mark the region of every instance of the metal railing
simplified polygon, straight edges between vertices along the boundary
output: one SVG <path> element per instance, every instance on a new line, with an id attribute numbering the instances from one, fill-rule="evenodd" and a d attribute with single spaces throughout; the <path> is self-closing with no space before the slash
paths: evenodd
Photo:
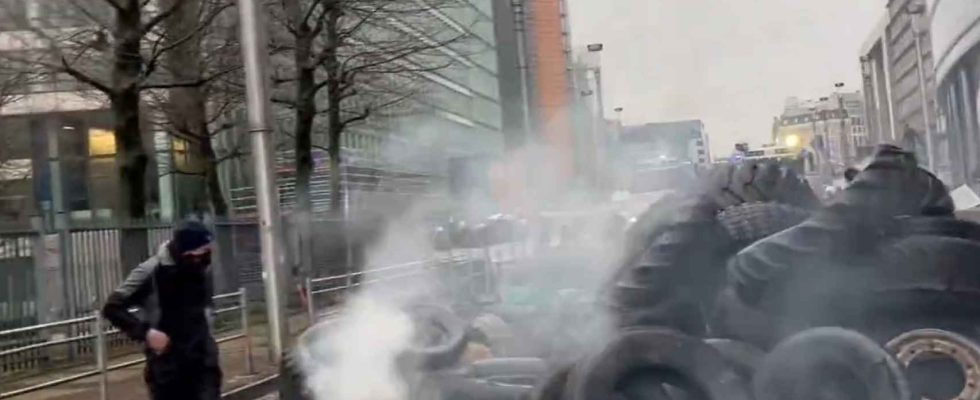
<path id="1" fill-rule="evenodd" d="M 316 297 L 333 293 L 346 296 L 359 287 L 388 282 L 397 282 L 416 277 L 442 269 L 446 273 L 440 277 L 454 280 L 446 285 L 454 298 L 459 295 L 458 290 L 469 290 L 471 295 L 479 291 L 490 294 L 498 284 L 502 265 L 515 262 L 530 255 L 526 247 L 521 241 L 475 249 L 452 250 L 444 257 L 435 256 L 431 259 L 404 263 L 395 265 L 318 278 L 307 278 L 303 287 L 305 292 L 307 316 L 312 323 L 324 316 L 331 314 L 329 310 L 325 312 L 318 312 Z M 479 268 L 473 268 L 473 261 L 480 261 Z"/>
<path id="2" fill-rule="evenodd" d="M 108 396 L 108 372 L 140 364 L 146 361 L 143 357 L 133 360 L 112 364 L 108 358 L 107 336 L 121 333 L 116 329 L 106 329 L 105 321 L 100 312 L 96 310 L 91 316 L 71 319 L 1 331 L 0 338 L 59 328 L 64 328 L 80 324 L 89 324 L 90 330 L 70 337 L 55 339 L 0 351 L 0 358 L 54 346 L 90 342 L 95 350 L 95 368 L 82 372 L 10 391 L 0 393 L 0 400 L 26 394 L 91 377 L 98 377 L 100 399 L 105 400 Z M 240 328 L 238 333 L 220 337 L 216 341 L 221 343 L 244 338 L 245 360 L 245 370 L 250 374 L 254 374 L 254 366 L 252 360 L 252 349 L 248 313 L 248 296 L 245 287 L 238 291 L 215 296 L 213 300 L 236 299 L 237 305 L 214 310 L 216 316 L 239 311 Z"/>

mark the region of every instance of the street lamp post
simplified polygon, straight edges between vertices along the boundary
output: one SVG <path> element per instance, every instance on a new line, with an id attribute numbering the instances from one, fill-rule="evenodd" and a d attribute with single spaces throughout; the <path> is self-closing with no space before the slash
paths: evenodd
<path id="1" fill-rule="evenodd" d="M 587 45 L 588 52 L 596 54 L 596 58 L 595 65 L 590 68 L 594 77 L 595 87 L 594 92 L 595 96 L 594 105 L 594 112 L 592 128 L 592 141 L 594 156 L 594 179 L 597 186 L 601 183 L 601 173 L 604 169 L 605 164 L 603 143 L 606 143 L 601 136 L 603 132 L 602 125 L 604 122 L 604 112 L 603 93 L 601 77 L 601 64 L 599 57 L 599 53 L 603 50 L 604 46 L 601 42 Z"/>
<path id="2" fill-rule="evenodd" d="M 918 24 L 918 18 L 922 16 L 926 12 L 924 4 L 916 3 L 908 6 L 904 11 L 913 18 L 911 25 L 915 43 L 917 72 L 919 83 L 919 89 L 921 100 L 921 105 L 924 122 L 926 144 L 927 162 L 929 170 L 935 172 L 935 165 L 933 149 L 933 134 L 931 124 L 931 113 L 929 106 L 927 95 L 925 72 L 923 64 L 922 38 L 923 34 Z"/>
<path id="3" fill-rule="evenodd" d="M 834 84 L 838 103 L 840 123 L 841 156 L 841 160 L 845 168 L 851 163 L 851 150 L 853 141 L 851 135 L 846 129 L 846 122 L 849 117 L 845 107 L 843 95 L 840 90 L 846 85 L 841 82 Z"/>
<path id="4" fill-rule="evenodd" d="M 281 224 L 276 179 L 273 172 L 274 160 L 270 150 L 273 143 L 269 91 L 268 58 L 266 28 L 261 15 L 259 0 L 239 0 L 241 49 L 246 82 L 246 97 L 248 121 L 255 172 L 255 189 L 261 248 L 261 256 L 266 303 L 268 318 L 270 351 L 274 362 L 280 364 L 287 345 L 288 329 L 285 318 L 285 309 L 280 297 L 286 293 L 283 270 L 283 258 L 281 242 Z"/>

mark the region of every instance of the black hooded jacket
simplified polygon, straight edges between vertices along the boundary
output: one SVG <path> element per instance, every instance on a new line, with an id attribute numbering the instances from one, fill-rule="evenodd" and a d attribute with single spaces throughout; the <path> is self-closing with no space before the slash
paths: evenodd
<path id="1" fill-rule="evenodd" d="M 215 360 L 217 350 L 211 333 L 213 285 L 210 271 L 181 265 L 173 258 L 174 246 L 172 241 L 161 246 L 157 254 L 141 264 L 131 272 L 127 278 L 109 297 L 103 308 L 103 316 L 134 340 L 143 341 L 148 330 L 152 328 L 161 331 L 169 336 L 171 341 L 168 353 L 182 360 Z M 129 309 L 136 307 L 140 313 L 135 315 Z"/>

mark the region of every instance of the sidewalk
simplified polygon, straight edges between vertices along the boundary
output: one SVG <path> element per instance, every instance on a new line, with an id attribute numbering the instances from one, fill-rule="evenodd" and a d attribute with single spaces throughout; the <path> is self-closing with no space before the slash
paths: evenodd
<path id="1" fill-rule="evenodd" d="M 219 344 L 221 364 L 224 375 L 222 392 L 226 392 L 254 382 L 278 372 L 276 367 L 271 364 L 269 349 L 267 345 L 267 326 L 263 324 L 251 327 L 254 374 L 248 374 L 245 367 L 245 339 L 238 339 Z M 130 367 L 108 372 L 109 383 L 107 395 L 109 400 L 141 400 L 149 398 L 143 378 L 144 364 L 141 363 Z M 99 378 L 96 376 L 13 397 L 17 400 L 100 400 Z M 84 372 L 94 368 L 94 364 L 84 366 L 57 371 L 19 380 L 15 382 L 5 384 L 1 392 L 5 392 Z M 294 334 L 301 332 L 308 325 L 304 316 L 295 316 L 290 318 L 290 332 Z M 109 365 L 115 365 L 128 361 L 142 358 L 142 355 L 133 355 L 111 359 Z"/>

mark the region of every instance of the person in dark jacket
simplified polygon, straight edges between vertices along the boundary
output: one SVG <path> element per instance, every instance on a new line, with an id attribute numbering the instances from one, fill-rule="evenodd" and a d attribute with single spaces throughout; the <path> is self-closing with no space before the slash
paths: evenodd
<path id="1" fill-rule="evenodd" d="M 187 221 L 177 226 L 170 240 L 161 246 L 158 253 L 135 268 L 126 279 L 109 297 L 102 312 L 109 321 L 132 339 L 144 343 L 147 362 L 145 377 L 152 398 L 156 400 L 216 400 L 220 398 L 221 372 L 218 361 L 218 349 L 211 330 L 211 317 L 213 290 L 209 267 L 212 235 L 202 223 Z M 135 306 L 143 313 L 139 317 L 128 310 Z"/>

